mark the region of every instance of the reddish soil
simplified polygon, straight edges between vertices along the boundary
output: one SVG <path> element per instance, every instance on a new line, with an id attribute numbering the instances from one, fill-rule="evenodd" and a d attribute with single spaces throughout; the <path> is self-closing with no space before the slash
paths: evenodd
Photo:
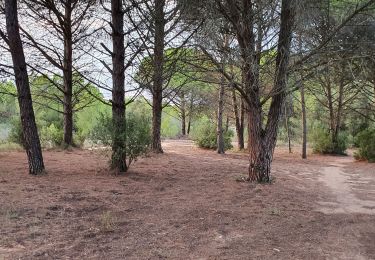
<path id="1" fill-rule="evenodd" d="M 247 173 L 247 158 L 245 154 L 230 152 L 225 155 L 219 155 L 214 152 L 196 148 L 188 141 L 168 141 L 164 144 L 165 154 L 151 156 L 137 161 L 126 176 L 114 176 L 105 171 L 107 158 L 98 152 L 78 150 L 68 152 L 44 151 L 48 175 L 38 177 L 28 176 L 25 154 L 21 152 L 0 152 L 0 259 L 321 259 L 375 259 L 375 207 L 370 206 L 375 202 L 375 164 L 353 162 L 351 157 L 310 156 L 308 160 L 302 160 L 297 153 L 289 155 L 281 149 L 277 150 L 273 165 L 274 183 L 270 185 L 257 185 L 239 181 Z M 360 204 L 354 208 L 352 203 Z"/>

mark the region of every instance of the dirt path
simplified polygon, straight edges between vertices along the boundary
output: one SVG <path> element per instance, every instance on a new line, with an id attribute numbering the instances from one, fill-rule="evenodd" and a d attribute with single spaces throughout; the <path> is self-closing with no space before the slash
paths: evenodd
<path id="1" fill-rule="evenodd" d="M 367 214 L 371 214 L 375 215 L 375 184 L 372 184 L 374 178 L 367 178 L 362 175 L 354 175 L 350 173 L 346 173 L 345 170 L 346 165 L 353 164 L 353 157 L 339 157 L 333 161 L 330 166 L 324 167 L 322 171 L 322 174 L 319 179 L 321 181 L 330 189 L 335 199 L 334 201 L 323 201 L 318 203 L 322 206 L 318 209 L 327 214 L 341 213 L 350 214 L 356 213 Z M 358 193 L 369 196 L 369 199 L 362 199 L 355 194 Z"/>
<path id="2" fill-rule="evenodd" d="M 375 229 L 372 205 L 375 180 L 374 165 L 344 161 L 336 157 L 310 156 L 308 160 L 299 159 L 298 154 L 289 154 L 280 149 L 276 150 L 273 173 L 277 180 L 271 185 L 257 185 L 236 181 L 247 175 L 247 154 L 229 152 L 225 155 L 196 148 L 190 141 L 165 141 L 163 145 L 165 154 L 142 158 L 133 165 L 130 172 L 124 176 L 110 176 L 106 169 L 107 158 L 98 152 L 77 150 L 68 152 L 48 151 L 44 153 L 48 175 L 40 177 L 28 176 L 25 154 L 21 152 L 0 153 L 0 259 L 268 259 L 375 259 Z"/>

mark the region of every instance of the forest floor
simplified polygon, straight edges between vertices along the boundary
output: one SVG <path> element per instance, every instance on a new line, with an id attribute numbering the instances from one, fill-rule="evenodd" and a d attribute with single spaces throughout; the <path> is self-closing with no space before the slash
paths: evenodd
<path id="1" fill-rule="evenodd" d="M 270 185 L 257 185 L 239 181 L 246 175 L 248 165 L 246 154 L 231 152 L 221 155 L 194 147 L 190 141 L 176 140 L 162 143 L 166 154 L 149 156 L 136 162 L 128 174 L 121 176 L 110 175 L 106 169 L 107 158 L 101 152 L 84 150 L 62 151 L 44 151 L 48 174 L 39 178 L 27 175 L 26 155 L 22 152 L 0 152 L 0 259 L 315 259 L 375 259 L 375 164 L 354 161 L 351 156 L 341 157 L 312 155 L 306 160 L 300 159 L 299 153 L 289 154 L 282 149 L 277 149 L 273 166 L 274 183 Z"/>

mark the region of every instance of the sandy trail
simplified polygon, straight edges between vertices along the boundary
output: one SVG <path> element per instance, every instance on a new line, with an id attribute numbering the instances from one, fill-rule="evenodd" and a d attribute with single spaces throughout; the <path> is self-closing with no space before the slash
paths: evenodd
<path id="1" fill-rule="evenodd" d="M 349 172 L 345 172 L 345 168 L 348 164 L 353 163 L 353 157 L 339 157 L 328 166 L 323 168 L 319 181 L 323 182 L 330 190 L 333 196 L 333 200 L 323 201 L 319 202 L 320 206 L 318 210 L 324 213 L 329 214 L 341 213 L 350 214 L 356 213 L 365 214 L 375 214 L 375 193 L 373 192 L 375 189 L 375 185 L 371 184 L 371 179 L 365 177 L 361 175 L 354 175 Z M 369 197 L 369 199 L 362 199 L 358 194 L 363 193 Z"/>

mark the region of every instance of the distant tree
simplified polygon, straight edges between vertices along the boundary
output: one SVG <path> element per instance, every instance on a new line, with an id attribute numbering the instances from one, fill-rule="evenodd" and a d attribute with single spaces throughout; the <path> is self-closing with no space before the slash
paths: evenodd
<path id="1" fill-rule="evenodd" d="M 65 146 L 73 146 L 73 101 L 74 97 L 73 88 L 74 81 L 73 76 L 84 63 L 81 59 L 82 51 L 85 47 L 90 47 L 85 42 L 96 30 L 92 19 L 96 4 L 96 0 L 60 0 L 56 1 L 52 0 L 24 0 L 23 2 L 26 6 L 23 13 L 28 23 L 21 27 L 22 31 L 25 35 L 28 42 L 39 54 L 40 59 L 36 60 L 32 66 L 35 71 L 48 77 L 55 70 L 61 71 L 62 77 L 62 81 L 50 81 L 63 95 L 62 104 L 63 102 L 64 128 L 64 142 Z M 79 50 L 81 55 L 77 55 Z M 82 86 L 83 91 L 86 86 Z"/>
<path id="2" fill-rule="evenodd" d="M 142 25 L 137 30 L 146 48 L 147 55 L 151 60 L 151 67 L 148 84 L 152 97 L 152 111 L 153 115 L 152 124 L 152 150 L 157 153 L 162 153 L 163 151 L 161 144 L 161 124 L 163 104 L 163 100 L 166 96 L 165 90 L 168 86 L 168 83 L 175 70 L 176 63 L 179 59 L 179 50 L 185 46 L 195 31 L 188 23 L 183 23 L 182 20 L 185 8 L 189 5 L 188 1 L 185 2 L 160 0 L 147 0 L 137 6 L 139 19 L 143 21 Z M 166 50 L 174 48 L 175 55 L 165 55 Z M 150 31 L 152 35 L 145 35 L 144 31 Z"/>

